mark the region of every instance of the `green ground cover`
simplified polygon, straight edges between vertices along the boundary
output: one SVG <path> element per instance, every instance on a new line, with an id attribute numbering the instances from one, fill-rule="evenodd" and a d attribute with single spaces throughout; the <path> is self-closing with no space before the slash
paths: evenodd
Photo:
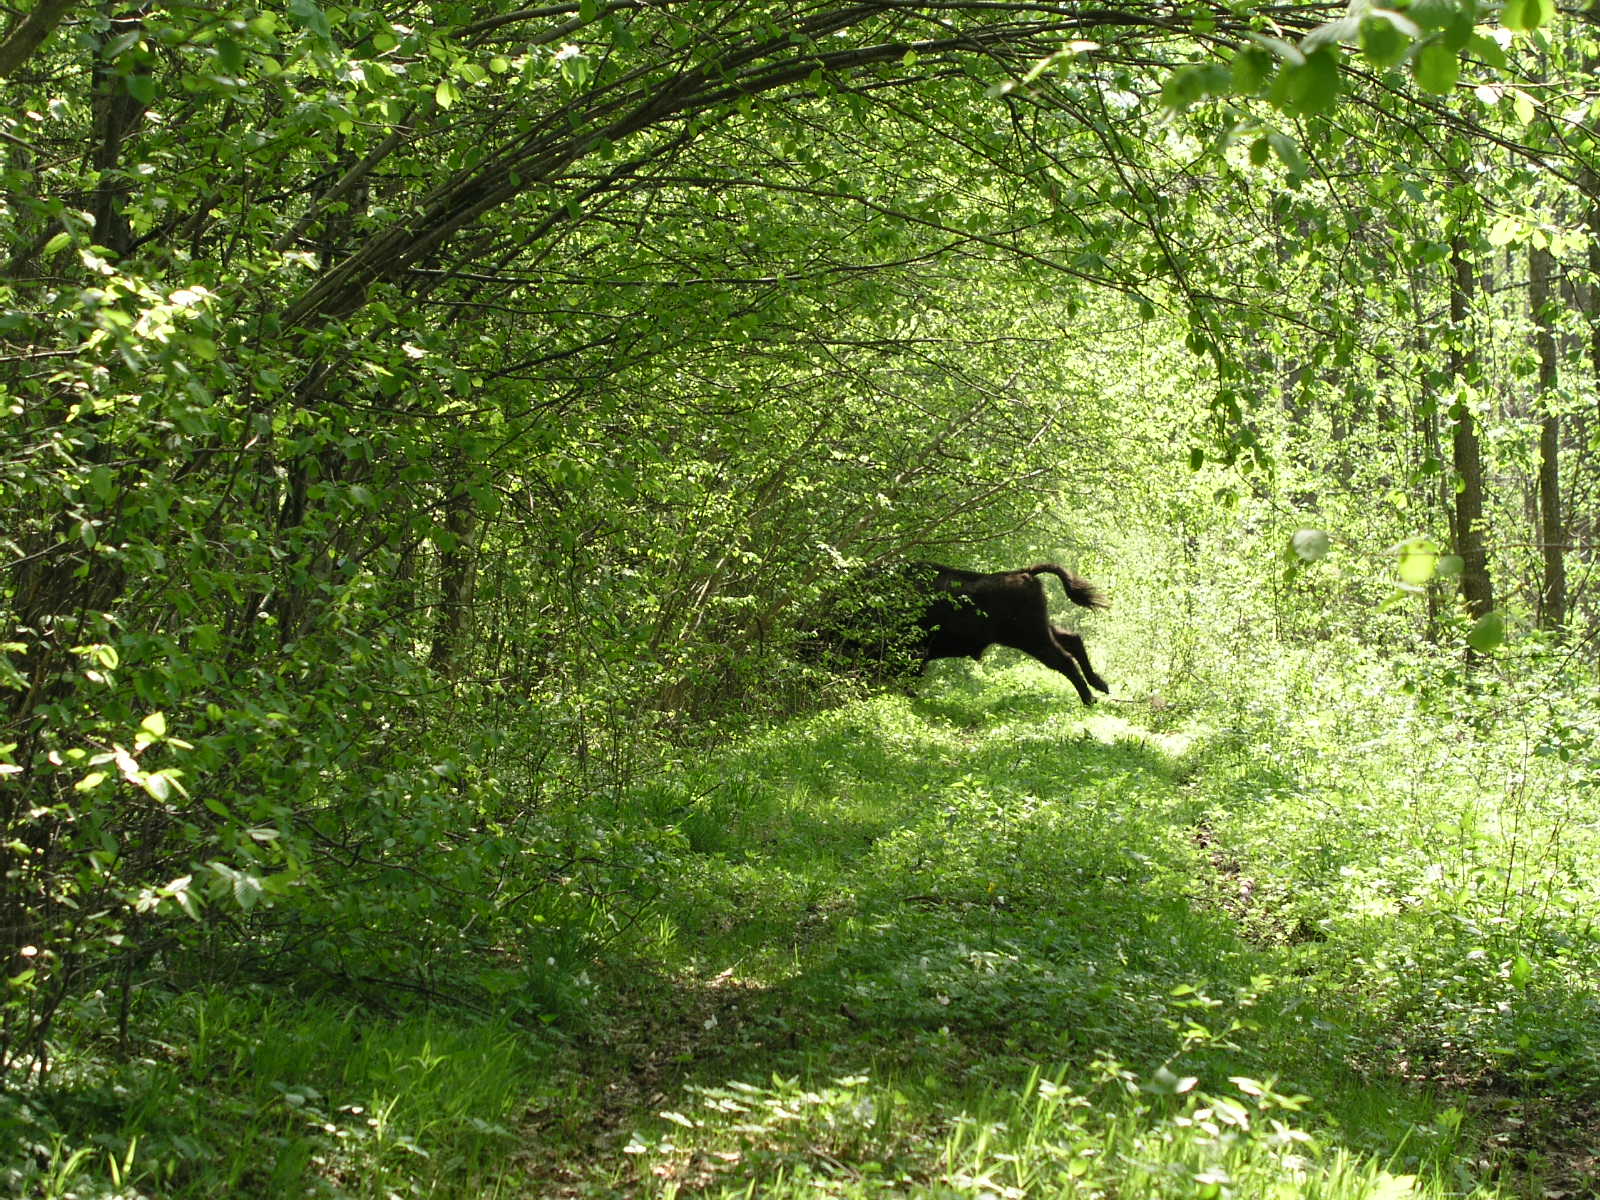
<path id="1" fill-rule="evenodd" d="M 1414 685 L 1323 649 L 1281 673 L 1278 693 L 1113 703 L 1086 714 L 1052 677 L 1029 665 L 937 669 L 915 695 L 868 698 L 689 759 L 631 796 L 640 822 L 676 830 L 674 856 L 648 917 L 617 935 L 578 980 L 570 1010 L 534 1027 L 436 1013 L 397 1015 L 243 989 L 141 1002 L 163 1007 L 166 1036 L 129 1056 L 86 1042 L 68 1046 L 43 1092 L 5 1100 L 4 1118 L 32 1149 L 12 1178 L 36 1195 L 827 1196 L 1336 1197 L 1586 1195 L 1597 1185 L 1586 1117 L 1600 1091 L 1593 912 L 1594 822 L 1578 802 L 1582 756 L 1537 753 L 1516 728 L 1481 723 L 1519 693 L 1432 713 Z"/>

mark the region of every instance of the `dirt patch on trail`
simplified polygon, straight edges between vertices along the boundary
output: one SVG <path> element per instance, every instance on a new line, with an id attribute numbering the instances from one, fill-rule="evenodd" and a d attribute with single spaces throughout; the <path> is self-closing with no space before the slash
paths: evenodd
<path id="1" fill-rule="evenodd" d="M 1600 1194 L 1600 1104 L 1575 1104 L 1550 1097 L 1526 1097 L 1488 1093 L 1472 1096 L 1467 1108 L 1489 1132 L 1478 1168 L 1513 1192 L 1552 1200 L 1591 1200 Z"/>
<path id="2" fill-rule="evenodd" d="M 701 981 L 673 981 L 647 977 L 621 997 L 596 1031 L 573 1047 L 560 1074 L 559 1097 L 531 1109 L 519 1127 L 526 1144 L 515 1160 L 539 1195 L 567 1200 L 599 1193 L 616 1194 L 616 1186 L 636 1169 L 624 1150 L 634 1131 L 673 1104 L 689 1074 L 759 1037 L 771 1047 L 774 1033 L 782 1043 L 784 1031 L 755 1026 L 753 1014 L 767 988 L 739 978 L 730 970 Z"/>
<path id="3" fill-rule="evenodd" d="M 1270 891 L 1261 888 L 1256 880 L 1245 872 L 1243 865 L 1220 844 L 1208 822 L 1202 819 L 1191 828 L 1190 840 L 1206 857 L 1211 871 L 1202 878 L 1202 902 L 1227 914 L 1237 925 L 1241 936 L 1254 945 L 1282 946 L 1324 940 L 1324 933 L 1299 914 L 1291 915 L 1279 910 L 1272 902 Z"/>
<path id="4" fill-rule="evenodd" d="M 1514 1195 L 1550 1200 L 1593 1200 L 1600 1195 L 1600 1104 L 1556 1096 L 1525 1094 L 1469 1063 L 1409 1052 L 1377 1068 L 1417 1086 L 1454 1099 L 1471 1116 L 1473 1125 L 1485 1132 L 1473 1167 L 1483 1179 L 1497 1183 Z M 1274 909 L 1270 889 L 1262 889 L 1220 842 L 1208 822 L 1202 820 L 1193 827 L 1189 837 L 1208 865 L 1197 900 L 1231 916 L 1242 937 L 1254 944 L 1282 946 L 1323 939 L 1325 935 L 1300 916 L 1292 917 Z"/>

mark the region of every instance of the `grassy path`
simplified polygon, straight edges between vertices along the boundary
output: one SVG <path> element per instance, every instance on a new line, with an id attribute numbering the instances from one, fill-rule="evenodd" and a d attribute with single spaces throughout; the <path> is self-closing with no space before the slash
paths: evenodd
<path id="1" fill-rule="evenodd" d="M 1264 919 L 1243 879 L 1208 826 L 1202 764 L 1181 738 L 1157 736 L 1105 711 L 1087 715 L 1026 672 L 978 683 L 954 681 L 917 701 L 882 697 L 745 744 L 662 785 L 650 800 L 681 827 L 691 851 L 598 1031 L 563 1065 L 558 1088 L 527 1120 L 529 1179 L 505 1194 L 783 1196 L 1369 1197 L 1495 1195 L 1466 1155 L 1460 1102 L 1376 1065 L 1363 1006 L 1319 971 L 1320 944 Z"/>
<path id="2" fill-rule="evenodd" d="M 621 879 L 622 908 L 648 914 L 549 957 L 550 994 L 525 997 L 519 1016 L 410 1006 L 380 1012 L 352 999 L 243 985 L 157 996 L 160 1029 L 131 1055 L 90 1036 L 66 1040 L 46 1089 L 0 1101 L 0 1192 L 56 1200 L 129 1200 L 621 1197 L 1103 1197 L 1109 1200 L 1386 1200 L 1457 1197 L 1587 1200 L 1600 1191 L 1600 942 L 1593 935 L 1600 824 L 1567 763 L 1530 761 L 1512 737 L 1488 740 L 1463 723 L 1410 721 L 1404 703 L 1319 709 L 1300 696 L 1244 696 L 1253 710 L 1210 707 L 1211 728 L 1176 734 L 1145 707 L 1108 705 L 1089 714 L 1041 671 L 942 672 L 916 699 L 880 697 L 795 723 L 684 764 L 618 805 L 618 820 L 656 860 Z"/>

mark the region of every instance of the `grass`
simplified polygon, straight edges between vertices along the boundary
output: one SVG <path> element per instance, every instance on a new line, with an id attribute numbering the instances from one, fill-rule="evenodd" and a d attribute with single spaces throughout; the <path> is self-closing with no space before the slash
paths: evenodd
<path id="1" fill-rule="evenodd" d="M 121 1061 L 94 1044 L 69 1046 L 42 1089 L 0 1097 L 0 1133 L 16 1152 L 0 1165 L 0 1176 L 12 1195 L 50 1197 L 395 1195 L 488 1194 L 517 1138 L 512 1128 L 549 1052 L 540 1043 L 504 1025 L 425 1015 L 394 1021 L 374 1021 L 359 1010 L 275 999 L 251 991 L 170 997 L 160 1004 L 161 1037 L 147 1042 L 138 1056 Z"/>
<path id="2" fill-rule="evenodd" d="M 1509 783 L 1519 735 L 1503 725 L 1463 750 L 1472 713 L 1432 714 L 1397 688 L 1367 711 L 1346 701 L 1354 685 L 1310 668 L 1282 679 L 1283 694 L 1217 698 L 1181 716 L 1132 707 L 1086 713 L 1055 679 L 1030 666 L 939 670 L 916 698 L 880 696 L 772 730 L 685 764 L 632 797 L 642 821 L 678 831 L 652 916 L 606 944 L 583 1017 L 535 1031 L 441 1012 L 394 1019 L 252 991 L 148 999 L 163 1036 L 128 1061 L 86 1041 L 67 1046 L 46 1091 L 0 1098 L 0 1117 L 23 1150 L 11 1190 L 30 1196 L 974 1196 L 1390 1198 L 1593 1194 L 1585 1120 L 1600 1093 L 1595 1057 L 1594 829 L 1569 792 L 1573 756 L 1529 757 Z"/>
<path id="3" fill-rule="evenodd" d="M 942 679 L 919 701 L 883 697 L 775 732 L 692 770 L 682 785 L 699 798 L 683 826 L 692 848 L 647 958 L 658 965 L 656 1012 L 676 1011 L 682 1044 L 630 1111 L 567 1132 L 582 1149 L 558 1176 L 565 1194 L 1345 1196 L 1505 1194 L 1487 1176 L 1506 1165 L 1469 1093 L 1397 1054 L 1418 1050 L 1389 1025 L 1408 989 L 1392 970 L 1342 964 L 1349 949 L 1380 950 L 1368 921 L 1351 919 L 1367 942 L 1329 931 L 1286 902 L 1301 879 L 1269 877 L 1265 853 L 1240 860 L 1238 850 L 1278 846 L 1267 834 L 1282 814 L 1258 804 L 1258 824 L 1220 830 L 1224 812 L 1269 777 L 1284 789 L 1304 775 L 1241 752 L 1237 729 L 1167 736 L 1067 704 L 1052 680 L 1023 669 Z M 1370 854 L 1374 839 L 1334 835 L 1344 868 Z M 1359 914 L 1365 894 L 1353 887 L 1322 901 Z M 1306 857 L 1289 841 L 1285 863 Z"/>

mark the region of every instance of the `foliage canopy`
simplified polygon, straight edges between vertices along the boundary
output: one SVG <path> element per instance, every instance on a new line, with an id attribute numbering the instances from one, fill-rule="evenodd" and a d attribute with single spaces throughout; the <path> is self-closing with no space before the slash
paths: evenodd
<path id="1" fill-rule="evenodd" d="M 103 986 L 122 996 L 104 1016 L 128 1038 L 134 990 L 162 972 L 304 981 L 373 996 L 415 995 L 550 1019 L 576 1005 L 578 963 L 643 919 L 676 831 L 631 820 L 622 798 L 643 765 L 751 717 L 796 708 L 834 687 L 775 655 L 835 566 L 925 552 L 972 560 L 1089 540 L 1074 512 L 1107 515 L 1107 497 L 1190 530 L 1218 511 L 1293 495 L 1272 587 L 1332 590 L 1343 544 L 1381 543 L 1399 595 L 1426 598 L 1408 632 L 1495 653 L 1525 620 L 1560 629 L 1549 581 L 1512 537 L 1516 491 L 1546 463 L 1588 464 L 1582 372 L 1599 368 L 1594 6 L 1558 19 L 1549 0 L 1337 4 L 603 0 L 511 10 L 475 3 L 84 6 L 39 0 L 0 39 L 0 513 L 0 952 L 11 984 L 0 1002 L 0 1066 L 47 1071 L 52 1023 Z M 1530 309 L 1511 253 L 1548 254 L 1558 285 Z M 1157 466 L 1184 457 L 1211 490 L 1197 501 Z M 1361 592 L 1353 607 L 1387 631 L 1402 621 Z M 1560 523 L 1539 535 L 1563 559 Z"/>

